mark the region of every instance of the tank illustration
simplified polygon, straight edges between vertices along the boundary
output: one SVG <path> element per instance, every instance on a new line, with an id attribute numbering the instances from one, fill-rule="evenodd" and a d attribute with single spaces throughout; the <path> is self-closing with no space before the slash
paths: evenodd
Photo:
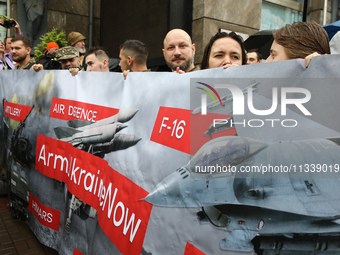
<path id="1" fill-rule="evenodd" d="M 75 147 L 102 158 L 108 153 L 128 148 L 135 145 L 142 139 L 137 136 L 132 134 L 118 134 L 118 132 L 127 127 L 124 123 L 130 120 L 134 117 L 138 110 L 134 109 L 121 109 L 117 114 L 107 118 L 95 122 L 91 122 L 75 119 L 67 122 L 68 126 L 66 127 L 56 127 L 54 130 L 58 139 L 70 143 Z M 86 204 L 78 198 L 69 192 L 67 192 L 66 203 L 68 207 L 68 213 L 65 224 L 65 229 L 68 234 L 71 230 L 72 215 L 74 214 L 78 215 L 81 219 L 86 219 L 89 217 L 96 218 L 96 211 L 90 205 Z"/>
<path id="2" fill-rule="evenodd" d="M 9 191 L 10 207 L 10 211 L 12 216 L 26 220 L 28 216 L 27 208 L 29 203 L 29 183 L 28 172 L 33 161 L 33 158 L 31 154 L 32 149 L 32 145 L 29 139 L 21 135 L 25 125 L 26 121 L 35 105 L 33 105 L 29 113 L 28 113 L 23 121 L 19 123 L 18 127 L 14 129 L 9 144 L 8 139 L 5 139 L 5 149 L 7 152 L 7 159 L 6 163 L 8 187 Z M 4 129 L 5 137 L 9 132 L 10 128 L 9 127 L 8 121 L 4 120 Z"/>

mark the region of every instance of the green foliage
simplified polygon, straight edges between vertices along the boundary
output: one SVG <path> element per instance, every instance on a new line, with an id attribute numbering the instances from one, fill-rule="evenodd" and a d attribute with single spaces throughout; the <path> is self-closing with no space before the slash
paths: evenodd
<path id="1" fill-rule="evenodd" d="M 48 32 L 40 37 L 41 43 L 34 47 L 35 53 L 34 57 L 36 61 L 42 54 L 43 56 L 47 46 L 47 43 L 52 42 L 56 42 L 59 46 L 60 48 L 66 46 L 67 46 L 67 42 L 65 38 L 65 32 L 62 30 L 59 34 L 56 28 L 53 28 L 52 31 Z"/>

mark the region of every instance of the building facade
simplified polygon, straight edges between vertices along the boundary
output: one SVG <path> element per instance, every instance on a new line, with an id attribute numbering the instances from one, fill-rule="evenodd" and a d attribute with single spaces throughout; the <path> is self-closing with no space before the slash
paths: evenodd
<path id="1" fill-rule="evenodd" d="M 66 35 L 72 31 L 77 31 L 83 34 L 87 39 L 87 46 L 101 45 L 105 47 L 112 58 L 118 58 L 120 44 L 129 39 L 137 39 L 143 41 L 149 47 L 149 60 L 148 65 L 155 70 L 166 70 L 162 52 L 164 35 L 172 28 L 181 28 L 185 30 L 191 35 L 196 47 L 195 63 L 199 64 L 202 57 L 204 47 L 212 36 L 220 30 L 233 31 L 241 34 L 244 38 L 260 30 L 281 28 L 284 24 L 307 20 L 313 20 L 321 24 L 326 24 L 331 22 L 338 10 L 339 0 L 333 0 L 148 0 L 140 1 L 128 0 L 124 1 L 112 0 L 79 0 L 75 1 L 65 0 L 41 0 L 46 2 L 46 16 L 45 33 L 53 28 L 65 31 Z M 0 0 L 0 14 L 5 14 L 18 20 L 18 13 L 23 0 Z M 4 38 L 7 30 L 2 28 L 0 32 L 0 39 Z M 13 33 L 13 29 L 9 33 Z"/>

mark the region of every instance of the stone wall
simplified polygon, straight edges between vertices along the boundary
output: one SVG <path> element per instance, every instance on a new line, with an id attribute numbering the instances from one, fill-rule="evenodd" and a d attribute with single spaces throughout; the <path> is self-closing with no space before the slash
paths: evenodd
<path id="1" fill-rule="evenodd" d="M 192 35 L 193 41 L 196 45 L 196 49 L 195 64 L 200 63 L 202 58 L 205 45 L 209 42 L 210 38 L 214 35 L 221 29 L 233 31 L 250 35 L 258 31 L 261 23 L 261 12 L 262 0 L 244 0 L 240 1 L 230 0 L 194 0 L 193 5 L 193 18 Z"/>
<path id="2" fill-rule="evenodd" d="M 312 20 L 322 25 L 323 25 L 324 10 L 324 0 L 310 0 L 310 6 L 308 10 L 310 20 Z M 327 13 L 326 24 L 332 23 L 331 22 L 331 16 L 332 0 L 328 0 L 327 3 Z"/>
<path id="3" fill-rule="evenodd" d="M 59 31 L 64 30 L 67 38 L 68 33 L 72 31 L 77 31 L 83 34 L 87 39 L 89 36 L 89 14 L 90 10 L 89 5 L 89 0 L 77 0 L 75 5 L 75 1 L 65 0 L 47 0 L 47 30 L 49 31 L 56 27 Z M 100 45 L 100 0 L 94 0 L 93 17 L 93 45 Z M 9 15 L 17 20 L 17 0 L 10 0 L 9 7 Z M 14 29 L 11 30 L 12 35 L 14 35 Z M 87 44 L 88 47 L 88 41 Z"/>
<path id="4" fill-rule="evenodd" d="M 168 13 L 168 1 L 162 0 L 148 0 L 144 2 L 132 0 L 121 1 L 103 0 L 94 0 L 93 25 L 93 45 L 103 45 L 108 49 L 111 57 L 118 58 L 119 50 L 119 45 L 127 39 L 138 39 L 146 43 L 150 51 L 149 60 L 152 60 L 153 65 L 158 65 L 162 63 L 163 57 L 161 50 L 164 37 L 168 29 L 169 20 Z M 229 30 L 250 35 L 256 32 L 260 29 L 262 0 L 193 0 L 192 29 L 192 38 L 196 46 L 195 64 L 200 64 L 202 57 L 204 48 L 212 36 L 222 29 Z M 72 31 L 78 31 L 88 38 L 89 36 L 89 0 L 79 0 L 75 1 L 65 0 L 48 0 L 47 10 L 48 8 L 47 29 L 50 31 L 54 26 L 59 30 L 64 30 L 66 35 Z M 308 10 L 311 19 L 322 25 L 323 13 L 323 6 L 324 0 L 310 0 L 310 6 Z M 9 10 L 13 18 L 17 20 L 17 0 L 10 0 L 9 5 Z M 328 0 L 328 14 L 327 22 L 329 24 L 332 0 Z M 104 10 L 101 10 L 101 6 L 105 6 Z M 14 34 L 14 29 L 10 31 Z"/>
<path id="5" fill-rule="evenodd" d="M 161 0 L 150 0 L 144 1 L 126 0 L 124 1 L 103 1 L 102 20 L 102 33 L 101 35 L 103 46 L 108 50 L 111 57 L 115 58 L 119 58 L 119 48 L 122 43 L 127 40 L 132 39 L 140 40 L 147 45 L 149 52 L 148 60 L 153 60 L 154 65 L 162 64 L 163 60 L 162 48 L 164 35 L 167 33 L 168 11 L 168 5 L 167 1 Z"/>

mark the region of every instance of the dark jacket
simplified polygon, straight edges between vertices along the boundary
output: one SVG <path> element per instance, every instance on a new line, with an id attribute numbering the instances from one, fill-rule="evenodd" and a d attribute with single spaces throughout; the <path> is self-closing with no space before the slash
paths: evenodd
<path id="1" fill-rule="evenodd" d="M 45 54 L 40 56 L 36 62 L 38 64 L 42 64 L 45 71 L 46 70 L 52 70 L 61 69 L 61 65 L 59 61 L 57 59 L 54 54 L 51 54 L 47 53 Z"/>

